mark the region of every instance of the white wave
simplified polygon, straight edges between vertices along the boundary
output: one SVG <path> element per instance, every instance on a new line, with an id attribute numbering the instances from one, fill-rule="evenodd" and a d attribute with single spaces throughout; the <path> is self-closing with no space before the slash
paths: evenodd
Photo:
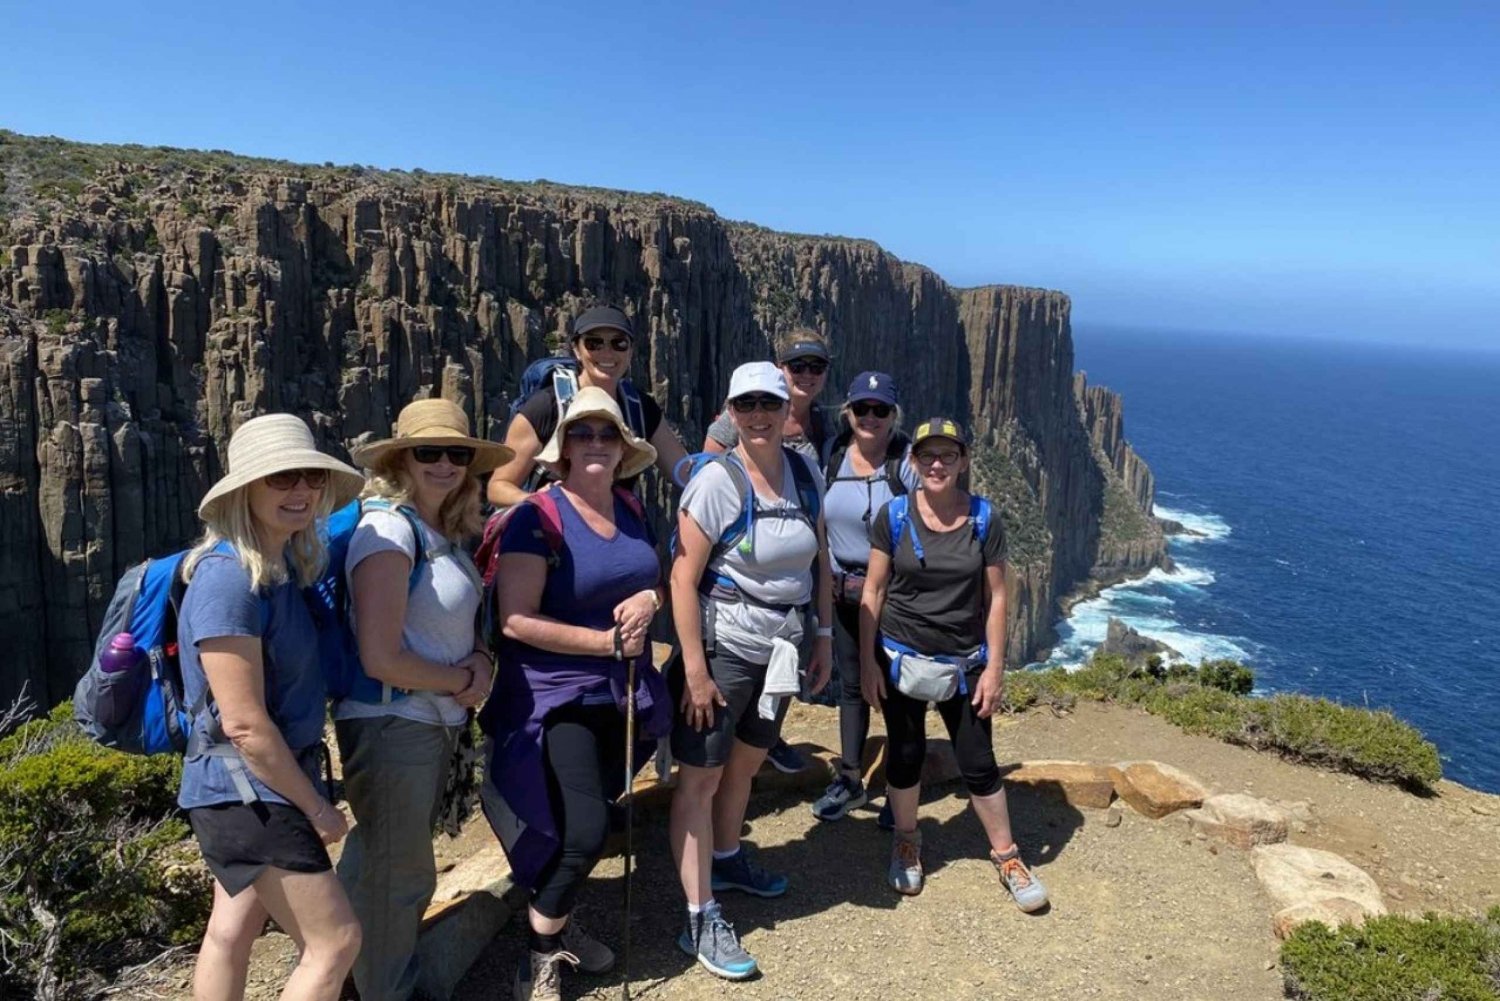
<path id="1" fill-rule="evenodd" d="M 1220 540 L 1227 537 L 1232 533 L 1232 529 L 1220 516 L 1210 513 L 1197 514 L 1156 504 L 1152 509 L 1156 517 L 1177 522 L 1191 533 L 1197 533 L 1173 537 L 1174 541 L 1188 543 Z"/>
<path id="2" fill-rule="evenodd" d="M 1212 571 L 1178 562 L 1174 570 L 1168 571 L 1161 568 L 1153 568 L 1147 575 L 1107 588 L 1101 592 L 1101 596 L 1116 594 L 1123 591 L 1143 591 L 1158 587 L 1194 588 L 1206 587 L 1213 584 L 1216 578 Z"/>

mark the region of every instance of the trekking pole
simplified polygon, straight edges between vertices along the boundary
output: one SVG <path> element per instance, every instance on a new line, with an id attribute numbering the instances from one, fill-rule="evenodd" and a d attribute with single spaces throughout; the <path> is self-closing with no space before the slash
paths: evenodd
<path id="1" fill-rule="evenodd" d="M 631 893 L 633 852 L 633 803 L 635 720 L 635 696 L 636 658 L 630 658 L 628 662 L 626 691 L 625 794 L 626 825 L 624 863 L 624 915 L 622 940 L 624 960 L 623 965 L 622 998 L 626 1001 L 630 1001 L 630 989 Z"/>

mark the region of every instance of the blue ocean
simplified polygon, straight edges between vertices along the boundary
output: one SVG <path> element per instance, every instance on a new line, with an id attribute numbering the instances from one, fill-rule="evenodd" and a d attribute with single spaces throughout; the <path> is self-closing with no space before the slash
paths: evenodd
<path id="1" fill-rule="evenodd" d="M 1500 354 L 1205 335 L 1150 333 L 1081 327 L 1074 330 L 1078 366 L 1096 383 L 1124 393 L 1127 437 L 1156 472 L 1157 512 L 1203 534 L 1171 541 L 1175 573 L 1154 572 L 1078 606 L 1062 625 L 1051 663 L 1076 664 L 1102 642 L 1108 618 L 1114 615 L 1192 658 L 1229 656 L 1253 665 L 1259 692 L 1296 691 L 1393 712 L 1420 728 L 1440 748 L 1447 777 L 1477 788 L 1500 793 L 1500 464 Z"/>

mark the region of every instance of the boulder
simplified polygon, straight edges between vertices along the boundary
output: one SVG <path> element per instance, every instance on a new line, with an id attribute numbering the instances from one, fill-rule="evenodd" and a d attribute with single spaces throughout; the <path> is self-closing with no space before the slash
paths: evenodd
<path id="1" fill-rule="evenodd" d="M 1249 795 L 1236 793 L 1215 795 L 1204 800 L 1201 807 L 1184 813 L 1191 829 L 1243 849 L 1286 841 L 1288 825 L 1287 816 L 1270 802 Z"/>
<path id="2" fill-rule="evenodd" d="M 1108 807 L 1114 797 L 1115 787 L 1108 767 L 1079 761 L 1043 760 L 1024 763 L 1006 775 L 1007 784 L 1029 786 L 1038 791 L 1059 794 L 1069 805 L 1082 808 L 1101 809 Z"/>
<path id="3" fill-rule="evenodd" d="M 1337 854 L 1307 847 L 1285 844 L 1256 846 L 1252 852 L 1252 863 L 1261 885 L 1278 909 L 1273 927 L 1282 936 L 1297 924 L 1307 920 L 1321 920 L 1330 925 L 1387 913 L 1379 887 L 1367 873 Z"/>
<path id="4" fill-rule="evenodd" d="M 1106 639 L 1101 649 L 1103 653 L 1120 655 L 1131 661 L 1143 661 L 1152 654 L 1164 654 L 1174 658 L 1180 658 L 1180 654 L 1165 643 L 1140 633 L 1119 619 L 1111 617 L 1108 622 Z"/>
<path id="5" fill-rule="evenodd" d="M 1209 790 L 1193 776 L 1171 765 L 1154 761 L 1119 762 L 1109 768 L 1116 794 L 1139 813 L 1154 819 L 1159 819 L 1177 811 L 1198 807 L 1210 796 Z"/>

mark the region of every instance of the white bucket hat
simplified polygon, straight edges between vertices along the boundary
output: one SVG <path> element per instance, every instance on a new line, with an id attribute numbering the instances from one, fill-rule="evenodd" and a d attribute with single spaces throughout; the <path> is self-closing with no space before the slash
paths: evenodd
<path id="1" fill-rule="evenodd" d="M 469 434 L 469 420 L 463 409 L 453 402 L 441 398 L 416 400 L 406 405 L 399 413 L 392 437 L 368 443 L 352 450 L 352 460 L 366 469 L 373 468 L 381 459 L 392 451 L 420 446 L 446 446 L 467 447 L 475 449 L 474 459 L 466 468 L 471 474 L 487 473 L 515 457 L 513 450 L 502 444 L 474 437 Z"/>
<path id="2" fill-rule="evenodd" d="M 649 442 L 634 435 L 626 423 L 616 401 L 600 387 L 588 386 L 578 390 L 550 440 L 537 457 L 537 462 L 554 466 L 561 462 L 565 432 L 570 425 L 584 418 L 604 418 L 614 424 L 620 431 L 624 445 L 624 454 L 616 478 L 627 478 L 640 474 L 656 461 L 657 452 Z"/>
<path id="3" fill-rule="evenodd" d="M 318 450 L 309 427 L 293 414 L 268 414 L 248 420 L 233 433 L 227 448 L 227 471 L 208 491 L 200 503 L 198 513 L 205 520 L 213 520 L 220 504 L 236 491 L 264 477 L 280 472 L 302 469 L 324 469 L 330 473 L 326 490 L 333 498 L 333 508 L 340 507 L 358 495 L 364 484 L 364 477 L 354 468 Z"/>

